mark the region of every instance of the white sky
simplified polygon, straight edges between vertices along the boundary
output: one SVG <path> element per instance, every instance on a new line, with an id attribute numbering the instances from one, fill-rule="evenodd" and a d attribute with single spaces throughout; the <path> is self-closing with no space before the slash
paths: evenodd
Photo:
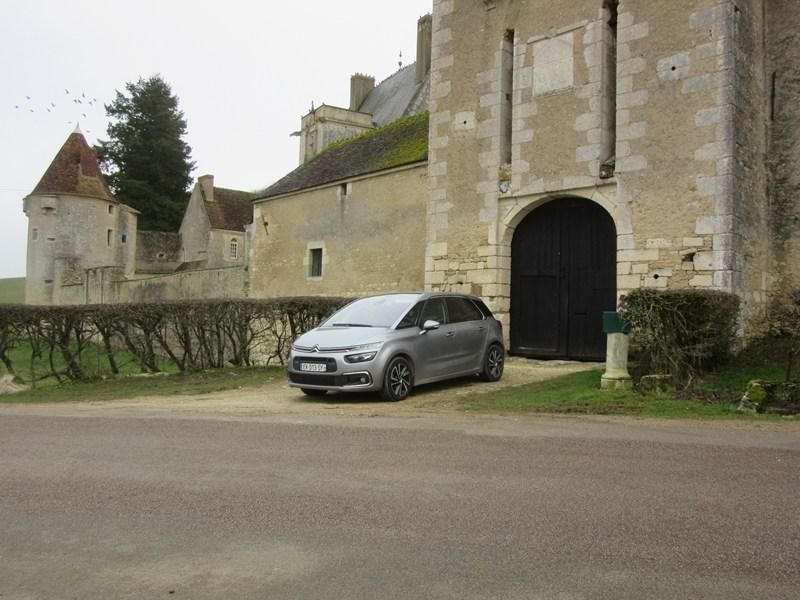
<path id="1" fill-rule="evenodd" d="M 71 0 L 28 0 L 4 3 L 0 25 L 0 267 L 0 278 L 25 276 L 27 220 L 22 211 L 22 198 L 31 192 L 78 121 L 90 144 L 106 137 L 107 120 L 104 107 L 127 82 L 159 73 L 177 94 L 188 125 L 188 140 L 197 167 L 192 176 L 214 173 L 216 186 L 248 190 L 265 187 L 298 165 L 298 139 L 288 136 L 300 126 L 300 118 L 314 104 L 349 105 L 349 76 L 357 71 L 375 76 L 379 82 L 397 70 L 400 51 L 405 65 L 415 60 L 417 18 L 431 11 L 432 0 L 404 0 L 400 2 L 365 0 L 282 2 L 231 0 L 222 3 L 205 0 Z"/>

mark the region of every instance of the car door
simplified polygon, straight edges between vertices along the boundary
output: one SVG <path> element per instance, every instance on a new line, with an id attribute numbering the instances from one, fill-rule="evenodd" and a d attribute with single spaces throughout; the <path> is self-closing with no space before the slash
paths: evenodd
<path id="1" fill-rule="evenodd" d="M 417 381 L 436 379 L 445 376 L 452 371 L 453 355 L 455 351 L 455 346 L 453 342 L 454 332 L 448 325 L 445 298 L 437 297 L 427 300 L 419 322 L 421 327 L 426 321 L 432 320 L 439 323 L 441 327 L 423 333 L 421 329 L 415 344 L 416 348 L 415 365 Z"/>
<path id="2" fill-rule="evenodd" d="M 454 372 L 466 372 L 479 369 L 483 360 L 483 352 L 486 342 L 488 331 L 483 314 L 472 301 L 464 297 L 446 297 L 446 303 L 449 322 L 448 328 L 454 332 L 451 338 L 454 347 L 452 364 Z"/>

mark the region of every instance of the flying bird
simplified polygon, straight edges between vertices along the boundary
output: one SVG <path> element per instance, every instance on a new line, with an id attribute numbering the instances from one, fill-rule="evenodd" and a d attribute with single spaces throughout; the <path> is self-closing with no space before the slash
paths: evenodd
<path id="1" fill-rule="evenodd" d="M 70 93 L 68 89 L 65 89 L 65 92 L 68 96 Z"/>
<path id="2" fill-rule="evenodd" d="M 31 100 L 31 97 L 30 96 L 26 96 L 27 101 L 28 100 Z"/>

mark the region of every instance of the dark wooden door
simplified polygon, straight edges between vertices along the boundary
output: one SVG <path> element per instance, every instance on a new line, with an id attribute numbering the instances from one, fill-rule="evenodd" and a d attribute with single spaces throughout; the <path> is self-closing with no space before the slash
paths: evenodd
<path id="1" fill-rule="evenodd" d="M 589 200 L 571 198 L 553 201 L 534 211 L 517 227 L 512 243 L 511 335 L 511 353 L 540 358 L 564 358 L 582 360 L 602 360 L 605 356 L 605 335 L 602 330 L 602 311 L 614 310 L 616 302 L 616 233 L 613 221 L 603 208 Z"/>

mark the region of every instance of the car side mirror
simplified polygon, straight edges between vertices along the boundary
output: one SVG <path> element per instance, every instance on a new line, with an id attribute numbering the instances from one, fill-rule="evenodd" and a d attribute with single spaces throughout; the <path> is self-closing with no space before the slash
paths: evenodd
<path id="1" fill-rule="evenodd" d="M 434 320 L 426 320 L 423 324 L 421 333 L 425 333 L 429 331 L 438 329 L 440 327 L 440 323 Z"/>

